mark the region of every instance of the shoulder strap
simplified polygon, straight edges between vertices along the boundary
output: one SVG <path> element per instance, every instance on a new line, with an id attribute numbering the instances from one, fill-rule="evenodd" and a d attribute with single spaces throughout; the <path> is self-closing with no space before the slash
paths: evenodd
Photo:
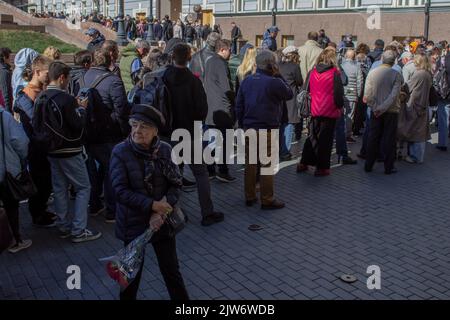
<path id="1" fill-rule="evenodd" d="M 309 92 L 310 76 L 312 72 L 314 69 L 310 71 L 309 71 L 306 78 L 305 82 L 306 84 L 305 90 L 308 92 Z"/>
<path id="2" fill-rule="evenodd" d="M 107 72 L 97 77 L 96 79 L 89 88 L 95 88 L 104 80 L 108 77 L 112 75 L 112 73 L 111 72 Z M 85 83 L 84 80 L 84 75 L 83 78 L 83 84 Z"/>
<path id="3" fill-rule="evenodd" d="M 84 73 L 79 79 L 79 87 L 80 89 L 85 87 L 85 82 L 84 77 L 86 73 Z"/>

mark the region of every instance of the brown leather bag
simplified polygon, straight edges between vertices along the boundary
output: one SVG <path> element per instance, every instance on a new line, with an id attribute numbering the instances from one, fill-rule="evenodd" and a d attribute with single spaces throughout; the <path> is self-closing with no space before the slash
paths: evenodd
<path id="1" fill-rule="evenodd" d="M 12 232 L 9 223 L 8 218 L 4 209 L 0 207 L 0 253 L 9 248 L 12 242 L 13 238 Z"/>

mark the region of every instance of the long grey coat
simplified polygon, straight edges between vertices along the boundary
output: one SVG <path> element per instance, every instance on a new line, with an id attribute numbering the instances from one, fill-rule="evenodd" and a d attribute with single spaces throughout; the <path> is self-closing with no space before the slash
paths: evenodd
<path id="1" fill-rule="evenodd" d="M 429 96 L 432 83 L 432 78 L 431 73 L 425 70 L 418 69 L 411 78 L 408 84 L 410 95 L 406 105 L 402 106 L 399 117 L 398 131 L 400 140 L 411 142 L 424 142 L 430 139 L 430 131 L 428 118 Z"/>
<path id="2" fill-rule="evenodd" d="M 292 124 L 300 122 L 300 118 L 298 114 L 298 107 L 296 102 L 296 98 L 299 92 L 299 88 L 303 85 L 303 81 L 299 65 L 291 62 L 286 62 L 279 65 L 280 72 L 282 76 L 286 81 L 294 94 L 294 97 L 290 100 L 286 102 L 288 122 Z"/>

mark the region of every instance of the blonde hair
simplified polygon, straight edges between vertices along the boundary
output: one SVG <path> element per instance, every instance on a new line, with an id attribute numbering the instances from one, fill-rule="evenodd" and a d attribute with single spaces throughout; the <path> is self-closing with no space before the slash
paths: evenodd
<path id="1" fill-rule="evenodd" d="M 53 60 L 59 60 L 61 57 L 61 53 L 59 49 L 52 46 L 50 46 L 46 48 L 43 54 L 44 56 L 49 58 Z"/>
<path id="2" fill-rule="evenodd" d="M 321 64 L 332 65 L 336 67 L 337 65 L 336 51 L 335 50 L 330 48 L 327 48 L 323 50 L 317 59 L 316 64 L 316 65 Z"/>
<path id="3" fill-rule="evenodd" d="M 244 58 L 237 70 L 237 75 L 240 81 L 242 81 L 248 74 L 253 73 L 254 68 L 256 64 L 256 48 L 252 47 L 251 47 L 246 50 L 246 52 Z"/>
<path id="4" fill-rule="evenodd" d="M 418 69 L 422 69 L 431 72 L 431 64 L 429 58 L 425 55 L 415 55 L 414 59 L 414 63 L 415 65 Z"/>

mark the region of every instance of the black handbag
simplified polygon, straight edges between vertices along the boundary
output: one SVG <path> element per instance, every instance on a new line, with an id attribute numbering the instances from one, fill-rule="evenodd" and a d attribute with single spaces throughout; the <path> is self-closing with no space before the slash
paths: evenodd
<path id="1" fill-rule="evenodd" d="M 298 116 L 305 119 L 311 117 L 311 96 L 309 90 L 309 86 L 310 72 L 307 76 L 304 87 L 300 89 L 300 91 L 296 98 L 298 109 Z"/>
<path id="2" fill-rule="evenodd" d="M 2 135 L 2 144 L 4 159 L 5 159 L 4 164 L 5 175 L 4 182 L 5 188 L 7 188 L 12 196 L 15 200 L 20 201 L 25 200 L 37 193 L 37 189 L 35 185 L 32 180 L 31 176 L 25 166 L 23 166 L 24 170 L 15 177 L 7 171 L 6 158 L 4 126 L 3 119 L 3 111 L 0 114 L 0 119 Z"/>
<path id="3" fill-rule="evenodd" d="M 187 220 L 185 215 L 181 209 L 178 205 L 175 205 L 172 212 L 167 216 L 166 221 L 169 225 L 171 228 L 174 235 L 178 234 L 179 232 L 183 230 L 186 224 L 186 220 Z"/>
<path id="4" fill-rule="evenodd" d="M 0 253 L 9 248 L 12 243 L 13 239 L 13 237 L 11 229 L 9 223 L 8 218 L 4 209 L 0 207 Z"/>

